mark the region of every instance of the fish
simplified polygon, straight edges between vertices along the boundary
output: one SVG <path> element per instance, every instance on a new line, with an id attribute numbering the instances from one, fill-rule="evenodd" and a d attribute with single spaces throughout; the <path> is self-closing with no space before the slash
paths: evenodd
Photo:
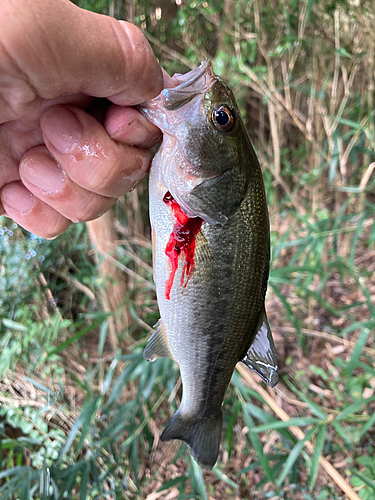
<path id="1" fill-rule="evenodd" d="M 211 61 L 205 59 L 200 66 L 185 74 L 173 75 L 177 87 L 165 89 L 155 98 L 138 107 L 144 116 L 162 130 L 162 143 L 152 162 L 149 180 L 149 206 L 153 247 L 153 267 L 160 318 L 144 350 L 144 358 L 150 362 L 162 357 L 170 357 L 178 363 L 183 387 L 181 405 L 160 436 L 162 441 L 180 440 L 188 444 L 191 454 L 202 468 L 212 469 L 218 458 L 223 420 L 222 406 L 226 391 L 237 363 L 241 361 L 257 373 L 273 388 L 279 380 L 276 351 L 265 309 L 265 300 L 270 264 L 270 239 L 269 218 L 262 172 L 233 93 L 219 76 L 214 73 Z"/>

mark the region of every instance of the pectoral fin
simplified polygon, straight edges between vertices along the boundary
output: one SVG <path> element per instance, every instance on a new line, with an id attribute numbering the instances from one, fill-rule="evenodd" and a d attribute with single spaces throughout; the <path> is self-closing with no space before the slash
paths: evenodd
<path id="1" fill-rule="evenodd" d="M 199 231 L 196 237 L 195 258 L 195 272 L 199 273 L 200 278 L 205 280 L 211 278 L 214 268 L 214 261 L 212 256 L 211 251 L 206 238 L 202 231 Z"/>
<path id="2" fill-rule="evenodd" d="M 273 388 L 279 381 L 277 358 L 271 331 L 267 318 L 265 310 L 263 310 L 261 314 L 254 340 L 250 346 L 245 357 L 242 362 L 257 373 L 259 375 Z"/>
<path id="3" fill-rule="evenodd" d="M 148 361 L 154 361 L 160 357 L 169 357 L 173 359 L 173 356 L 170 350 L 168 345 L 164 327 L 162 320 L 161 319 L 155 324 L 156 329 L 150 338 L 146 347 L 143 353 L 143 357 Z"/>

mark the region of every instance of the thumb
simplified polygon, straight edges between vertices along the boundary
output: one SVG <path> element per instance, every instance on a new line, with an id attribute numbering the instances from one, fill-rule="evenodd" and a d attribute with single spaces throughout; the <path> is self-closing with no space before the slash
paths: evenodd
<path id="1" fill-rule="evenodd" d="M 82 93 L 97 97 L 106 97 L 116 104 L 123 105 L 135 105 L 156 96 L 163 88 L 162 72 L 149 44 L 140 30 L 132 24 L 88 11 L 82 9 L 67 0 L 21 0 L 10 0 L 5 12 L 14 9 L 9 21 L 6 16 L 0 16 L 0 40 L 13 60 L 14 67 L 23 72 L 28 84 L 32 86 L 41 98 L 50 99 L 63 95 Z"/>

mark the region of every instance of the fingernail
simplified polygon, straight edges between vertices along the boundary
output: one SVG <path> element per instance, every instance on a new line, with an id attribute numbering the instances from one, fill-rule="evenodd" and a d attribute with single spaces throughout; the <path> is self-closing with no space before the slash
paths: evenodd
<path id="1" fill-rule="evenodd" d="M 26 212 L 31 209 L 34 203 L 34 198 L 32 193 L 19 183 L 18 182 L 16 186 L 12 184 L 4 187 L 1 193 L 2 201 L 5 206 L 5 210 L 8 207 L 15 210 L 19 212 Z"/>
<path id="2" fill-rule="evenodd" d="M 65 173 L 59 165 L 58 165 L 53 158 L 46 154 L 38 154 L 24 159 L 21 163 L 20 168 L 20 172 L 22 180 L 29 183 L 43 191 L 45 193 L 57 193 L 63 188 L 65 181 Z"/>
<path id="3" fill-rule="evenodd" d="M 48 139 L 57 150 L 62 153 L 68 153 L 72 151 L 83 136 L 83 129 L 73 112 L 65 108 L 59 107 L 47 109 L 41 120 L 41 125 L 44 136 Z"/>

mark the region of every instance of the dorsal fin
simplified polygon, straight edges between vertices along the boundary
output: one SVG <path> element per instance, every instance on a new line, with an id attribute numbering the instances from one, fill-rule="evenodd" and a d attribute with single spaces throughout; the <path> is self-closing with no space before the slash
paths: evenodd
<path id="1" fill-rule="evenodd" d="M 245 357 L 242 362 L 257 373 L 259 375 L 273 388 L 278 383 L 279 379 L 277 359 L 276 352 L 271 331 L 264 308 L 263 307 L 257 327 L 257 332 L 253 341 L 249 348 Z"/>

